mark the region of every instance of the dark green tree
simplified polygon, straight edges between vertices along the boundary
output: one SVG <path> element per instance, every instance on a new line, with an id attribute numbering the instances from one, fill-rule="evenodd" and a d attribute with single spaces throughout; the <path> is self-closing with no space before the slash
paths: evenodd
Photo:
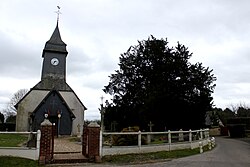
<path id="1" fill-rule="evenodd" d="M 4 118 L 5 120 L 4 113 L 3 115 L 0 111 L 0 120 L 3 125 L 4 122 Z"/>
<path id="2" fill-rule="evenodd" d="M 230 119 L 237 117 L 236 116 L 235 111 L 234 113 L 231 109 L 227 108 L 223 110 L 222 109 L 218 109 L 217 111 L 219 118 L 225 126 L 226 124 L 227 126 L 227 120 Z"/>
<path id="3" fill-rule="evenodd" d="M 109 83 L 104 88 L 104 92 L 113 96 L 112 101 L 107 108 L 104 115 L 106 128 L 110 122 L 116 121 L 120 129 L 125 127 L 138 125 L 143 130 L 148 130 L 148 123 L 152 120 L 155 130 L 161 130 L 181 128 L 200 128 L 204 125 L 205 113 L 211 109 L 213 99 L 211 95 L 215 87 L 214 81 L 216 80 L 211 70 L 202 66 L 202 63 L 191 64 L 189 60 L 193 54 L 188 51 L 188 48 L 178 42 L 176 47 L 169 47 L 166 39 L 158 39 L 151 36 L 146 40 L 138 41 L 138 45 L 130 47 L 127 52 L 121 54 L 119 63 L 120 69 L 115 71 L 115 74 L 111 74 Z"/>
<path id="4" fill-rule="evenodd" d="M 250 117 L 250 109 L 249 109 L 246 107 L 238 107 L 237 112 L 237 116 L 240 117 Z"/>
<path id="5" fill-rule="evenodd" d="M 6 120 L 6 123 L 16 123 L 16 115 L 9 115 Z"/>

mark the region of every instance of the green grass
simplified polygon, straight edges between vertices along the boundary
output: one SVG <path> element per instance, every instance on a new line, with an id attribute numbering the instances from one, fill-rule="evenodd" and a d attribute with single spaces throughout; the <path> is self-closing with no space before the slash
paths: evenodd
<path id="1" fill-rule="evenodd" d="M 151 153 L 135 154 L 117 155 L 108 156 L 104 156 L 102 159 L 103 163 L 122 164 L 134 164 L 151 162 L 158 161 L 169 160 L 173 159 L 178 158 L 199 154 L 200 152 L 199 148 L 198 148 L 191 150 L 192 149 L 188 149 L 169 151 L 164 151 Z M 204 152 L 209 150 L 207 146 L 206 146 L 203 148 Z"/>
<path id="2" fill-rule="evenodd" d="M 77 137 L 70 137 L 69 140 L 71 142 L 81 142 L 81 138 Z"/>
<path id="3" fill-rule="evenodd" d="M 0 156 L 0 166 L 3 167 L 36 167 L 40 166 L 38 165 L 38 161 L 31 160 L 29 159 L 16 157 L 6 156 Z"/>
<path id="4" fill-rule="evenodd" d="M 191 149 L 178 150 L 167 152 L 169 151 L 156 152 L 152 153 L 134 154 L 118 155 L 108 156 L 104 156 L 102 159 L 102 163 L 111 164 L 115 165 L 116 164 L 136 164 L 143 163 L 156 162 L 169 160 L 173 159 L 178 158 L 199 154 L 199 148 L 191 150 Z M 14 167 L 12 166 L 19 167 L 39 167 L 38 162 L 33 160 L 23 158 L 7 156 L 0 156 L 0 166 L 3 167 Z M 204 152 L 209 150 L 207 146 L 204 147 Z"/>
<path id="5" fill-rule="evenodd" d="M 23 143 L 27 142 L 28 138 L 28 136 L 27 135 L 17 134 L 0 134 L 0 147 L 18 147 L 22 145 Z"/>

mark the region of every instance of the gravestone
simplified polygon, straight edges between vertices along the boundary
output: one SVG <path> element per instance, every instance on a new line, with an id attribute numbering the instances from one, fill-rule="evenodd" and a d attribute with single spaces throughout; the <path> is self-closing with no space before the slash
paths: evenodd
<path id="1" fill-rule="evenodd" d="M 152 142 L 151 141 L 152 136 L 153 135 L 149 134 L 147 136 L 147 142 L 148 144 Z M 148 124 L 150 132 L 152 132 L 152 127 L 155 125 L 153 124 L 152 124 L 151 120 L 149 124 Z"/>
<path id="2" fill-rule="evenodd" d="M 179 132 L 180 130 L 179 137 L 179 141 L 184 141 L 184 136 L 182 131 L 184 130 L 180 129 Z"/>
<path id="3" fill-rule="evenodd" d="M 151 123 L 153 122 L 150 121 L 150 123 L 148 125 L 150 129 L 150 132 L 152 132 L 152 127 L 155 125 Z"/>

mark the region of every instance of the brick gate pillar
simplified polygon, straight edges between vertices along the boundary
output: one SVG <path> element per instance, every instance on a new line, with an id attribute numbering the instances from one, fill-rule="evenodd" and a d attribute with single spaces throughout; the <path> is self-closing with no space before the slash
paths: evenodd
<path id="1" fill-rule="evenodd" d="M 53 138 L 52 134 L 53 128 L 52 123 L 47 119 L 45 119 L 41 124 L 41 134 L 40 147 L 39 164 L 46 164 L 51 162 L 53 158 Z"/>
<path id="2" fill-rule="evenodd" d="M 87 157 L 88 155 L 87 147 L 88 143 L 88 130 L 87 126 L 84 125 L 83 129 L 82 140 L 82 154 Z"/>
<path id="3" fill-rule="evenodd" d="M 99 162 L 101 161 L 100 156 L 100 127 L 97 123 L 93 122 L 86 127 L 84 127 L 83 136 L 83 155 L 87 157 L 91 161 Z"/>

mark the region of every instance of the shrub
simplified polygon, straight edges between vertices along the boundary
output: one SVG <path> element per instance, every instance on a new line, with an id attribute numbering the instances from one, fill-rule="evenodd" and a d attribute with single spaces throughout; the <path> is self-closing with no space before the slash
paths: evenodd
<path id="1" fill-rule="evenodd" d="M 113 135 L 112 138 L 112 145 L 117 146 L 127 146 L 138 145 L 138 135 L 136 134 L 132 135 L 133 134 L 129 135 Z M 137 132 L 139 131 L 139 127 L 138 126 L 134 126 L 134 127 L 125 128 L 120 132 Z M 147 144 L 146 139 L 143 135 L 141 139 L 141 144 Z"/>

